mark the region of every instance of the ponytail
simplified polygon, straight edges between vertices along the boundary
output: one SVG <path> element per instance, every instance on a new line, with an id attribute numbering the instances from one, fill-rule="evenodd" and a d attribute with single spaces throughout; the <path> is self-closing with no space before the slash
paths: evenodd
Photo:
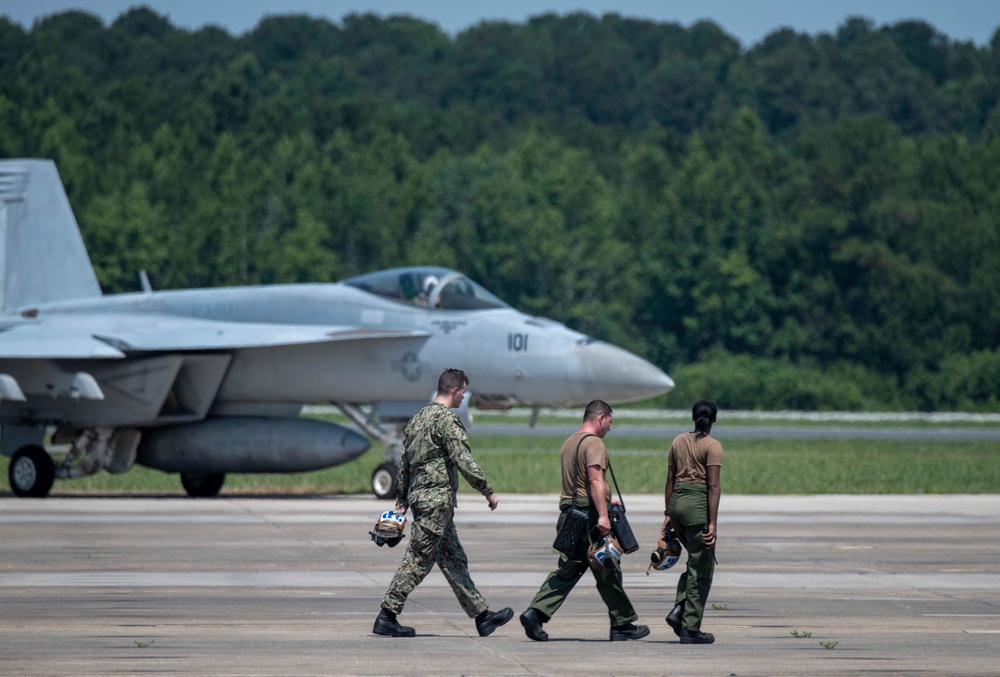
<path id="1" fill-rule="evenodd" d="M 692 419 L 695 423 L 695 433 L 709 434 L 712 424 L 716 421 L 717 413 L 717 408 L 714 403 L 703 400 L 696 402 L 692 409 Z"/>

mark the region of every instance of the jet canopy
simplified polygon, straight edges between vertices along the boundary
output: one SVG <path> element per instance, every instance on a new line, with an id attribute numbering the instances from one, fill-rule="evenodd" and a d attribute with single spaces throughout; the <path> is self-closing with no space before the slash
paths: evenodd
<path id="1" fill-rule="evenodd" d="M 446 268 L 436 267 L 407 267 L 379 271 L 347 279 L 343 283 L 381 297 L 421 307 L 455 311 L 506 308 L 510 307 L 494 295 L 462 274 Z"/>

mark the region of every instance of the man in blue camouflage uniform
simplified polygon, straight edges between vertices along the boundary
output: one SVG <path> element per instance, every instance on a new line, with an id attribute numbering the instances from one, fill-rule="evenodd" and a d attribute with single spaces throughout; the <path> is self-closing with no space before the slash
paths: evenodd
<path id="1" fill-rule="evenodd" d="M 402 610 L 408 596 L 425 577 L 436 563 L 451 586 L 463 609 L 475 621 L 479 636 L 487 636 L 514 617 L 511 607 L 492 613 L 469 575 L 467 557 L 458 537 L 453 518 L 457 500 L 458 476 L 460 471 L 473 488 L 485 496 L 491 510 L 496 510 L 499 500 L 472 455 L 464 426 L 452 409 L 460 406 L 466 394 L 468 379 L 460 369 L 447 369 L 439 377 L 437 397 L 413 417 L 404 431 L 403 451 L 398 470 L 397 512 L 404 513 L 412 507 L 411 539 L 403 559 L 385 595 L 373 628 L 375 634 L 399 637 L 413 637 L 416 630 L 399 624 L 396 617 Z"/>

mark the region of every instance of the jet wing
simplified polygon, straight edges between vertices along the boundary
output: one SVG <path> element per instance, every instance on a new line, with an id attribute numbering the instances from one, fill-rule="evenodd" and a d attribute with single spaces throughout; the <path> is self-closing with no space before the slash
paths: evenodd
<path id="1" fill-rule="evenodd" d="M 376 327 L 230 322 L 141 314 L 116 316 L 70 314 L 14 325 L 0 331 L 0 359 L 21 358 L 67 359 L 72 358 L 123 358 L 128 352 L 161 352 L 229 350 L 343 341 L 423 338 L 430 334 L 421 330 L 405 330 Z"/>
<path id="2" fill-rule="evenodd" d="M 69 333 L 62 331 L 53 331 L 51 327 L 41 325 L 21 325 L 0 329 L 0 358 L 19 359 L 45 358 L 54 359 L 113 359 L 125 357 L 124 353 L 87 333 L 79 331 Z"/>
<path id="3" fill-rule="evenodd" d="M 309 325 L 231 322 L 160 316 L 124 316 L 111 321 L 105 320 L 103 326 L 95 327 L 94 336 L 125 352 L 138 351 L 188 351 L 257 348 L 368 339 L 411 338 L 427 336 L 428 332 L 351 326 Z"/>

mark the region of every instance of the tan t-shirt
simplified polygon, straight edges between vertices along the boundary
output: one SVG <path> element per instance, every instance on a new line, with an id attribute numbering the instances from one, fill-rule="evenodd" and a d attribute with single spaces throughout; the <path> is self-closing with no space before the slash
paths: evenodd
<path id="1" fill-rule="evenodd" d="M 707 466 L 722 466 L 723 449 L 721 443 L 710 436 L 699 433 L 687 432 L 677 436 L 672 443 L 669 454 L 669 466 L 676 483 L 697 483 L 706 484 Z"/>
<path id="2" fill-rule="evenodd" d="M 608 459 L 606 447 L 601 439 L 593 434 L 579 432 L 573 434 L 565 441 L 561 451 L 562 469 L 562 486 L 561 499 L 572 499 L 574 494 L 573 486 L 574 478 L 574 457 L 577 456 L 576 485 L 576 495 L 584 499 L 589 499 L 587 467 L 594 465 L 600 466 L 603 475 L 606 471 L 608 466 Z M 611 495 L 610 486 L 605 480 L 606 502 L 610 503 Z M 575 453 L 579 444 L 579 454 Z"/>

